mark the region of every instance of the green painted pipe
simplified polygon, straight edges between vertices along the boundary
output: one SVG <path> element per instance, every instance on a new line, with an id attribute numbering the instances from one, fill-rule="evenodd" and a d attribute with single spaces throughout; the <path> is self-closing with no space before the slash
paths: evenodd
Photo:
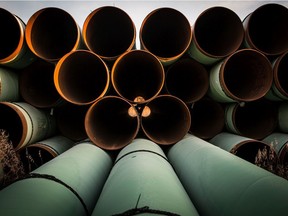
<path id="1" fill-rule="evenodd" d="M 0 47 L 1 51 L 0 58 L 0 65 L 7 67 L 18 69 L 24 68 L 34 61 L 36 57 L 29 49 L 25 40 L 25 30 L 26 26 L 24 22 L 17 16 L 2 8 L 0 8 L 0 19 L 3 30 L 0 36 Z"/>
<path id="2" fill-rule="evenodd" d="M 219 102 L 246 102 L 256 100 L 262 98 L 268 92 L 271 87 L 273 81 L 273 77 L 272 66 L 270 62 L 266 56 L 258 51 L 251 49 L 240 49 L 229 56 L 222 61 L 214 65 L 213 66 L 210 71 L 210 87 L 208 91 L 208 95 L 215 100 Z"/>
<path id="3" fill-rule="evenodd" d="M 19 83 L 19 75 L 18 73 L 7 68 L 1 67 L 0 70 L 0 87 L 1 85 L 0 94 L 0 101 L 7 101 L 11 102 L 18 101 L 20 100 Z"/>
<path id="4" fill-rule="evenodd" d="M 188 19 L 179 11 L 175 9 L 167 7 L 162 7 L 152 11 L 146 16 L 142 22 L 140 29 L 139 35 L 141 48 L 146 50 L 152 53 L 166 66 L 171 64 L 178 60 L 188 49 L 190 45 L 192 37 L 192 32 L 190 24 Z"/>
<path id="5" fill-rule="evenodd" d="M 91 216 L 130 215 L 135 215 L 141 213 L 147 215 L 174 215 L 189 216 L 198 215 L 197 211 L 192 203 L 164 153 L 160 147 L 154 143 L 145 139 L 137 138 L 129 145 L 122 149 L 118 155 L 115 163 L 104 186 L 96 205 Z"/>
<path id="6" fill-rule="evenodd" d="M 47 7 L 41 9 L 37 11 L 29 18 L 25 31 L 26 41 L 30 50 L 38 57 L 44 60 L 49 62 L 56 63 L 61 57 L 70 52 L 78 49 L 85 48 L 80 28 L 71 15 L 66 11 L 60 8 L 54 7 Z"/>
<path id="7" fill-rule="evenodd" d="M 278 111 L 278 127 L 280 131 L 284 133 L 288 133 L 288 102 L 283 102 L 279 104 Z"/>
<path id="8" fill-rule="evenodd" d="M 82 32 L 84 41 L 89 50 L 90 50 L 99 56 L 106 61 L 114 61 L 122 54 L 135 48 L 136 34 L 136 28 L 132 20 L 126 12 L 121 9 L 117 7 L 111 6 L 104 6 L 96 9 L 89 14 L 86 18 L 84 22 Z"/>
<path id="9" fill-rule="evenodd" d="M 225 118 L 226 128 L 229 132 L 237 134 L 243 136 L 255 139 L 262 139 L 270 134 L 274 131 L 277 126 L 278 121 L 277 116 L 277 110 L 276 106 L 273 102 L 263 99 L 265 100 L 258 100 L 249 102 L 244 104 L 244 106 L 238 103 L 230 103 L 225 106 Z"/>
<path id="10" fill-rule="evenodd" d="M 38 215 L 47 216 L 56 216 L 54 215 L 69 216 L 73 215 L 82 216 L 86 216 L 90 215 L 95 205 L 107 177 L 112 166 L 112 159 L 106 152 L 89 142 L 84 142 L 73 147 L 57 157 L 43 165 L 31 173 L 25 178 L 17 181 L 1 190 L 0 195 L 0 202 L 1 214 L 7 216 L 13 216 L 17 215 L 26 216 L 34 216 Z"/>
<path id="11" fill-rule="evenodd" d="M 235 155 L 252 163 L 255 163 L 255 158 L 257 155 L 259 149 L 263 149 L 265 146 L 269 147 L 265 142 L 243 136 L 238 135 L 233 133 L 225 132 L 221 132 L 208 141 L 211 143 Z"/>
<path id="12" fill-rule="evenodd" d="M 173 146 L 168 151 L 167 156 L 200 215 L 211 216 L 219 215 L 224 216 L 251 216 L 255 215 L 268 216 L 275 215 L 279 216 L 286 215 L 288 211 L 287 199 L 288 189 L 288 181 L 271 173 L 217 147 L 197 137 L 191 135 L 186 137 Z"/>
<path id="13" fill-rule="evenodd" d="M 288 47 L 288 39 L 287 41 L 288 29 L 287 27 L 288 23 L 288 8 L 283 5 L 275 3 L 268 3 L 259 7 L 251 13 L 243 20 L 243 24 L 245 32 L 244 45 L 246 47 L 252 48 L 259 51 L 267 56 L 275 57 L 287 51 Z"/>
<path id="14" fill-rule="evenodd" d="M 242 43 L 244 35 L 244 31 L 243 26 L 241 20 L 235 12 L 225 7 L 216 6 L 207 9 L 200 14 L 197 18 L 194 24 L 193 29 L 193 33 L 192 42 L 188 52 L 190 56 L 202 64 L 207 65 L 211 65 L 235 52 L 239 48 Z"/>

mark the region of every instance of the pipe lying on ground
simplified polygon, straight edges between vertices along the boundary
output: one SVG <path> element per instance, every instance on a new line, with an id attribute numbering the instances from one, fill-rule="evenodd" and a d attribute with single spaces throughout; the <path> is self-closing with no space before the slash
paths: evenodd
<path id="1" fill-rule="evenodd" d="M 98 146 L 104 149 L 109 150 L 117 150 L 122 148 L 130 143 L 136 136 L 138 132 L 140 123 L 138 112 L 134 106 L 124 99 L 120 97 L 114 96 L 106 96 L 96 101 L 90 108 L 89 108 L 85 117 L 85 129 L 88 136 L 93 143 Z"/>
<path id="2" fill-rule="evenodd" d="M 278 119 L 277 118 L 277 109 L 275 104 L 270 101 L 259 99 L 261 100 L 253 101 L 247 103 L 243 106 L 237 103 L 231 103 L 225 107 L 225 121 L 226 129 L 230 132 L 243 136 L 248 137 L 255 139 L 262 139 L 270 134 L 274 131 L 277 126 Z"/>
<path id="3" fill-rule="evenodd" d="M 268 145 L 273 147 L 275 150 L 276 154 L 277 154 L 280 161 L 280 163 L 281 163 L 286 166 L 288 165 L 288 134 L 283 133 L 279 132 L 274 132 L 263 139 L 263 142 L 267 143 Z"/>
<path id="4" fill-rule="evenodd" d="M 68 103 L 60 107 L 55 108 L 53 112 L 54 117 L 55 116 L 57 127 L 61 134 L 66 137 L 74 141 L 79 141 L 83 140 L 87 138 L 87 134 L 86 134 L 84 122 L 86 114 L 89 108 L 89 105 L 85 106 L 85 105 L 81 106 L 70 103 Z"/>
<path id="5" fill-rule="evenodd" d="M 273 81 L 272 86 L 268 92 L 265 96 L 268 99 L 274 101 L 279 101 L 288 100 L 288 77 L 287 73 L 288 63 L 288 51 L 283 54 L 274 60 L 272 64 L 273 68 Z"/>
<path id="6" fill-rule="evenodd" d="M 29 144 L 18 152 L 19 154 L 25 170 L 27 174 L 28 173 L 34 170 L 49 161 L 58 156 L 70 148 L 73 147 L 74 143 L 73 141 L 61 135 L 56 135 L 38 142 Z"/>
<path id="7" fill-rule="evenodd" d="M 186 137 L 170 148 L 167 154 L 168 159 L 174 168 L 180 180 L 198 211 L 200 215 L 211 216 L 220 215 L 225 216 L 262 215 L 260 216 L 285 215 L 288 210 L 287 200 L 288 188 L 288 181 L 271 173 L 217 147 L 197 137 L 191 135 Z"/>
<path id="8" fill-rule="evenodd" d="M 138 214 L 165 215 L 175 215 L 187 216 L 198 215 L 197 211 L 188 196 L 172 167 L 169 163 L 164 153 L 160 147 L 149 140 L 137 138 L 130 144 L 121 150 L 105 184 L 92 214 L 93 216 L 100 215 L 134 215 Z"/>
<path id="9" fill-rule="evenodd" d="M 1 214 L 6 215 L 38 215 L 49 216 L 54 215 L 69 216 L 73 215 L 82 216 L 86 216 L 90 215 L 95 205 L 103 186 L 112 166 L 112 159 L 106 152 L 89 142 L 84 142 L 73 147 L 57 157 L 35 170 L 23 179 L 21 179 L 1 190 L 0 197 L 0 201 Z"/>
<path id="10" fill-rule="evenodd" d="M 219 133 L 224 129 L 225 122 L 224 119 L 225 115 L 224 114 L 224 110 L 221 104 L 207 97 L 206 97 L 194 103 L 189 109 L 191 117 L 191 125 L 189 130 L 189 134 L 190 133 L 198 137 L 206 140 L 212 138 Z"/>
<path id="11" fill-rule="evenodd" d="M 85 43 L 89 50 L 100 56 L 103 60 L 108 61 L 113 61 L 117 59 L 120 55 L 127 51 L 129 51 L 135 47 L 136 35 L 136 28 L 133 22 L 126 12 L 117 7 L 107 6 L 103 6 L 92 11 L 87 17 L 84 22 L 83 27 L 83 38 Z"/>
<path id="12" fill-rule="evenodd" d="M 152 53 L 165 65 L 169 65 L 177 60 L 186 52 L 190 45 L 192 36 L 192 32 L 190 24 L 186 17 L 182 13 L 177 10 L 170 8 L 158 8 L 149 13 L 144 19 L 141 25 L 139 34 L 141 46 L 143 49 L 147 50 Z"/>
<path id="13" fill-rule="evenodd" d="M 213 99 L 219 102 L 246 102 L 255 100 L 259 99 L 265 95 L 269 90 L 272 85 L 273 79 L 272 65 L 266 56 L 255 50 L 251 49 L 242 49 L 235 52 L 222 61 L 223 62 L 218 63 L 211 68 L 210 75 L 210 87 L 208 91 L 208 95 Z"/>
<path id="14" fill-rule="evenodd" d="M 111 76 L 112 84 L 115 90 L 119 95 L 127 100 L 132 103 L 145 103 L 154 98 L 158 95 L 163 87 L 165 78 L 164 69 L 160 61 L 152 54 L 146 51 L 142 50 L 134 50 L 125 53 L 118 58 L 114 64 L 112 69 Z"/>
<path id="15" fill-rule="evenodd" d="M 194 24 L 193 30 L 193 34 L 191 46 L 188 51 L 189 55 L 196 60 L 201 63 L 205 65 L 210 65 L 230 55 L 235 52 L 239 48 L 242 43 L 244 36 L 244 29 L 241 20 L 235 12 L 229 9 L 224 7 L 216 6 L 207 9 L 200 14 L 197 18 Z"/>
<path id="16" fill-rule="evenodd" d="M 6 130 L 12 143 L 16 151 L 28 144 L 33 143 L 46 138 L 50 137 L 56 133 L 56 125 L 55 118 L 51 115 L 46 110 L 42 110 L 35 107 L 25 102 L 0 102 L 0 111 L 1 115 L 0 128 Z"/>
<path id="17" fill-rule="evenodd" d="M 29 49 L 25 40 L 25 29 L 26 27 L 24 22 L 17 16 L 2 8 L 0 8 L 0 15 L 1 27 L 3 31 L 0 36 L 0 51 L 1 49 L 0 58 L 0 65 L 1 65 L 17 69 L 23 68 L 27 66 L 37 58 L 33 54 Z"/>
<path id="18" fill-rule="evenodd" d="M 19 79 L 19 85 L 20 93 L 24 101 L 36 107 L 41 108 L 50 108 L 59 106 L 63 105 L 64 101 L 57 91 L 54 84 L 53 78 L 55 66 L 54 64 L 45 61 L 39 60 L 32 63 L 27 67 L 21 71 Z"/>
<path id="19" fill-rule="evenodd" d="M 206 93 L 209 87 L 209 80 L 208 73 L 204 66 L 194 60 L 190 58 L 184 58 L 186 59 L 181 59 L 176 62 L 169 67 L 166 72 L 165 81 L 165 87 L 168 93 L 175 96 L 179 98 L 188 104 L 195 102 L 201 99 Z"/>
<path id="20" fill-rule="evenodd" d="M 191 119 L 189 110 L 185 103 L 177 97 L 170 95 L 160 95 L 155 98 L 146 104 L 141 117 L 141 126 L 145 135 L 154 142 L 158 144 L 165 145 L 169 145 L 175 143 L 181 139 L 188 133 L 191 123 Z"/>
<path id="21" fill-rule="evenodd" d="M 275 56 L 280 55 L 288 49 L 288 39 L 287 41 L 288 33 L 288 28 L 287 30 L 288 22 L 288 8 L 282 5 L 274 3 L 269 3 L 263 5 L 259 7 L 251 13 L 243 20 L 243 24 L 245 32 L 245 38 L 244 43 L 246 47 L 250 47 L 259 51 L 268 56 Z"/>
<path id="22" fill-rule="evenodd" d="M 227 132 L 221 132 L 208 141 L 210 142 L 208 143 L 212 143 L 212 144 L 221 148 L 241 158 L 254 164 L 255 163 L 255 159 L 259 150 L 263 150 L 265 146 L 269 148 L 269 145 L 262 141 L 246 137 L 231 133 Z"/>
<path id="23" fill-rule="evenodd" d="M 78 105 L 86 105 L 91 104 L 97 100 L 105 95 L 108 90 L 109 86 L 110 77 L 108 69 L 106 65 L 102 59 L 95 54 L 90 51 L 84 50 L 76 50 L 65 55 L 60 59 L 56 65 L 54 75 L 54 83 L 59 94 L 66 100 L 71 103 Z"/>
<path id="24" fill-rule="evenodd" d="M 0 101 L 10 101 L 8 102 L 18 101 L 20 100 L 19 81 L 19 75 L 18 73 L 6 68 L 0 68 Z"/>
<path id="25" fill-rule="evenodd" d="M 59 8 L 52 7 L 48 7 L 39 10 L 32 15 L 29 19 L 25 31 L 26 39 L 28 46 L 33 53 L 40 58 L 53 63 L 57 62 L 60 58 L 66 54 L 79 48 L 84 47 L 83 44 L 80 28 L 79 27 L 71 15 L 65 11 Z"/>

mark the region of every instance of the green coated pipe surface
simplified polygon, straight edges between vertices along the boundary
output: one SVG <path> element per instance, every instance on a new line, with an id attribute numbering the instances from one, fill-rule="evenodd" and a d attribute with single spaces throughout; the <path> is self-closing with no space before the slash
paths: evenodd
<path id="1" fill-rule="evenodd" d="M 167 156 L 200 215 L 211 216 L 221 215 L 222 216 L 253 216 L 257 215 L 266 216 L 272 216 L 270 215 L 281 216 L 286 215 L 288 211 L 287 199 L 288 189 L 288 182 L 284 179 L 275 175 L 213 145 L 201 139 L 191 135 L 187 135 L 186 137 L 173 146 L 168 151 Z"/>
<path id="2" fill-rule="evenodd" d="M 116 161 L 104 186 L 98 201 L 91 216 L 124 215 L 134 215 L 138 214 L 149 215 L 174 215 L 189 216 L 198 215 L 197 211 L 188 196 L 172 167 L 169 163 L 164 153 L 160 147 L 151 141 L 144 139 L 137 138 L 130 144 L 121 150 L 117 157 Z"/>
<path id="3" fill-rule="evenodd" d="M 0 87 L 1 85 L 0 94 L 0 101 L 9 101 L 13 102 L 15 101 L 19 101 L 20 97 L 19 86 L 19 77 L 17 73 L 9 69 L 5 68 L 0 68 Z"/>
<path id="4" fill-rule="evenodd" d="M 14 216 L 18 215 L 25 216 L 37 215 L 46 216 L 69 216 L 73 215 L 82 216 L 90 215 L 95 205 L 102 188 L 112 166 L 112 159 L 106 152 L 87 141 L 87 142 L 79 144 L 35 170 L 26 178 L 13 183 L 5 188 L 0 193 L 0 201 L 1 215 L 10 216 Z"/>
<path id="5" fill-rule="evenodd" d="M 280 104 L 278 108 L 278 126 L 280 131 L 284 133 L 288 133 L 288 102 L 284 102 L 280 103 Z"/>

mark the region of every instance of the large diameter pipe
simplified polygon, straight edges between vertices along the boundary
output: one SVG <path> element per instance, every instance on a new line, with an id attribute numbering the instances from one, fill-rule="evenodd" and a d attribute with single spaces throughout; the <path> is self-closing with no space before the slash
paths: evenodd
<path id="1" fill-rule="evenodd" d="M 204 66 L 198 62 L 190 58 L 183 58 L 174 63 L 167 69 L 165 79 L 165 87 L 168 93 L 177 97 L 184 101 L 185 103 L 190 104 L 195 102 L 201 99 L 205 95 L 208 90 L 209 86 L 209 78 L 208 73 Z"/>
<path id="2" fill-rule="evenodd" d="M 82 216 L 86 216 L 90 215 L 95 205 L 107 177 L 112 166 L 112 159 L 105 151 L 90 143 L 82 143 L 73 147 L 62 154 L 32 172 L 25 178 L 17 181 L 1 190 L 0 197 L 0 201 L 1 214 L 6 215 L 37 215 L 50 216 L 54 215 L 69 216 L 73 215 Z"/>
<path id="3" fill-rule="evenodd" d="M 287 73 L 288 63 L 288 51 L 287 51 L 277 58 L 272 62 L 273 72 L 273 82 L 271 87 L 267 94 L 264 96 L 268 99 L 274 101 L 279 101 L 288 100 L 288 77 Z"/>
<path id="4" fill-rule="evenodd" d="M 190 135 L 171 147 L 167 154 L 169 160 L 199 213 L 200 215 L 211 216 L 220 215 L 225 216 L 262 215 L 260 216 L 282 215 L 286 215 L 288 211 L 287 199 L 288 189 L 288 181 L 271 173 L 217 147 L 197 137 Z"/>
<path id="5" fill-rule="evenodd" d="M 24 22 L 17 16 L 2 8 L 0 8 L 0 19 L 3 31 L 0 36 L 0 51 L 1 49 L 0 58 L 0 65 L 17 69 L 20 69 L 25 67 L 35 60 L 35 56 L 30 50 L 27 45 L 25 38 L 25 29 L 26 27 Z"/>
<path id="6" fill-rule="evenodd" d="M 99 56 L 104 60 L 108 62 L 114 61 L 122 54 L 127 51 L 131 50 L 135 47 L 136 35 L 136 28 L 132 20 L 126 12 L 119 8 L 110 6 L 103 6 L 92 11 L 87 17 L 84 22 L 83 27 L 83 38 L 85 43 L 89 50 L 90 50 Z"/>
<path id="7" fill-rule="evenodd" d="M 201 63 L 205 65 L 211 65 L 235 52 L 241 46 L 244 36 L 244 29 L 241 20 L 235 12 L 225 7 L 216 6 L 207 9 L 200 14 L 197 18 L 194 24 L 193 29 L 193 36 L 191 45 L 188 51 L 189 55 L 196 60 Z"/>
<path id="8" fill-rule="evenodd" d="M 144 19 L 141 25 L 139 34 L 141 47 L 146 50 L 152 53 L 159 58 L 163 65 L 167 65 L 171 64 L 176 61 L 186 52 L 190 45 L 192 37 L 192 32 L 190 24 L 187 18 L 180 11 L 170 8 L 163 7 L 154 10 L 147 15 Z"/>
<path id="9" fill-rule="evenodd" d="M 205 140 L 210 139 L 217 135 L 219 133 L 223 131 L 225 124 L 225 118 L 224 109 L 220 103 L 215 101 L 210 98 L 206 97 L 192 104 L 189 108 L 190 113 L 191 117 L 191 125 L 189 130 L 189 134 L 190 133 L 200 138 Z"/>
<path id="10" fill-rule="evenodd" d="M 39 10 L 32 15 L 29 19 L 25 31 L 26 39 L 28 46 L 33 53 L 40 58 L 53 63 L 57 62 L 61 57 L 70 52 L 83 47 L 83 43 L 80 28 L 70 14 L 62 9 L 54 7 L 48 7 Z"/>
<path id="11" fill-rule="evenodd" d="M 223 149 L 249 162 L 254 164 L 255 162 L 256 157 L 259 150 L 263 150 L 265 146 L 266 147 L 269 148 L 269 146 L 265 142 L 247 137 L 241 136 L 233 133 L 225 132 L 221 132 L 208 141 L 210 143 Z"/>
<path id="12" fill-rule="evenodd" d="M 191 118 L 189 110 L 186 104 L 180 99 L 174 96 L 170 95 L 160 95 L 155 98 L 146 104 L 141 115 L 141 126 L 143 131 L 146 136 L 154 142 L 161 145 L 170 145 L 175 143 L 184 137 L 188 133 L 191 123 Z"/>
<path id="13" fill-rule="evenodd" d="M 278 109 L 278 128 L 280 131 L 284 133 L 288 133 L 288 104 L 287 102 L 283 102 L 279 104 Z"/>
<path id="14" fill-rule="evenodd" d="M 272 65 L 265 55 L 255 50 L 251 49 L 242 49 L 235 52 L 223 60 L 212 67 L 210 73 L 210 87 L 208 91 L 208 95 L 218 102 L 246 102 L 255 100 L 259 99 L 264 96 L 268 92 L 272 85 L 273 79 Z"/>
<path id="15" fill-rule="evenodd" d="M 56 122 L 54 116 L 50 115 L 50 113 L 45 110 L 39 109 L 25 102 L 0 102 L 0 116 L 1 114 L 0 128 L 6 130 L 13 145 L 16 151 L 24 147 L 28 144 L 33 143 L 38 141 L 49 137 L 56 134 Z"/>
<path id="16" fill-rule="evenodd" d="M 118 155 L 115 163 L 104 186 L 96 205 L 91 216 L 106 215 L 137 215 L 135 214 L 168 215 L 195 216 L 199 214 L 192 203 L 164 153 L 160 147 L 154 143 L 148 140 L 139 138 L 134 140 L 131 144 L 125 147 Z"/>
<path id="17" fill-rule="evenodd" d="M 138 113 L 135 107 L 130 103 L 124 99 L 120 97 L 116 96 L 106 96 L 96 101 L 96 102 L 89 108 L 85 117 L 85 129 L 88 136 L 93 143 L 98 146 L 104 149 L 109 150 L 117 150 L 122 148 L 130 143 L 136 136 L 138 132 L 140 125 L 140 121 Z"/>
<path id="18" fill-rule="evenodd" d="M 145 103 L 154 98 L 160 93 L 164 85 L 165 77 L 164 69 L 161 63 L 156 56 L 146 51 L 142 50 L 133 50 L 123 54 L 118 58 L 114 64 L 112 69 L 111 76 L 112 84 L 117 94 L 126 99 L 132 103 Z"/>
<path id="19" fill-rule="evenodd" d="M 105 95 L 109 88 L 110 76 L 109 71 L 107 66 L 102 59 L 91 51 L 83 50 L 77 50 L 72 52 L 68 53 L 61 58 L 56 65 L 54 73 L 54 83 L 59 94 L 67 101 L 74 104 L 79 105 L 87 105 L 91 104 L 97 100 Z"/>
<path id="20" fill-rule="evenodd" d="M 225 121 L 226 129 L 230 132 L 243 136 L 248 137 L 255 139 L 262 139 L 272 133 L 276 129 L 278 121 L 277 114 L 277 108 L 273 102 L 265 100 L 258 100 L 247 103 L 243 106 L 238 103 L 231 103 L 225 106 Z"/>
<path id="21" fill-rule="evenodd" d="M 43 140 L 30 144 L 23 148 L 19 150 L 21 151 L 18 151 L 26 173 L 29 173 L 39 167 L 56 157 L 58 156 L 70 148 L 74 146 L 75 142 L 61 135 L 56 135 Z"/>
<path id="22" fill-rule="evenodd" d="M 19 81 L 19 74 L 16 72 L 7 68 L 1 67 L 0 70 L 0 87 L 1 85 L 0 94 L 0 101 L 18 101 L 20 100 Z"/>
<path id="23" fill-rule="evenodd" d="M 64 100 L 57 91 L 55 87 L 53 78 L 54 74 L 55 65 L 51 63 L 41 60 L 37 60 L 22 70 L 19 77 L 19 85 L 20 93 L 24 101 L 36 107 L 41 108 L 51 108 L 63 105 L 65 101 Z"/>
<path id="24" fill-rule="evenodd" d="M 257 50 L 268 56 L 275 56 L 280 55 L 285 52 L 288 48 L 288 41 L 287 39 L 288 35 L 288 31 L 287 27 L 288 23 L 288 8 L 283 5 L 275 3 L 268 3 L 259 7 L 251 13 L 243 20 L 243 24 L 245 31 L 245 36 L 244 45 Z"/>

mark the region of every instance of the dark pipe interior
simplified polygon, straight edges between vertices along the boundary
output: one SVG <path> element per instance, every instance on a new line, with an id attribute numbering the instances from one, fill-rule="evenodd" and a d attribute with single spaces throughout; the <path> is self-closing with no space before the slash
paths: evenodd
<path id="1" fill-rule="evenodd" d="M 91 51 L 101 56 L 106 57 L 116 57 L 128 50 L 130 46 L 134 43 L 135 33 L 135 28 L 133 23 L 131 19 L 125 12 L 118 8 L 106 6 L 98 9 L 91 13 L 83 25 L 86 26 L 86 32 L 82 32 L 86 37 L 86 42 Z"/>
<path id="2" fill-rule="evenodd" d="M 108 96 L 101 99 L 94 103 L 90 108 L 87 113 L 85 120 L 85 125 L 86 131 L 89 137 L 93 143 L 102 148 L 108 150 L 116 150 L 122 148 L 128 144 L 136 137 L 139 127 L 139 117 L 131 117 L 128 113 L 128 111 L 131 106 L 128 102 L 121 98 L 112 96 Z"/>
<path id="3" fill-rule="evenodd" d="M 244 30 L 242 22 L 236 13 L 229 9 L 224 7 L 213 7 L 206 10 L 201 14 L 198 17 L 194 25 L 194 38 L 201 49 L 205 52 L 210 55 L 219 57 L 226 56 L 235 51 L 239 48 L 243 40 L 244 34 Z"/>

